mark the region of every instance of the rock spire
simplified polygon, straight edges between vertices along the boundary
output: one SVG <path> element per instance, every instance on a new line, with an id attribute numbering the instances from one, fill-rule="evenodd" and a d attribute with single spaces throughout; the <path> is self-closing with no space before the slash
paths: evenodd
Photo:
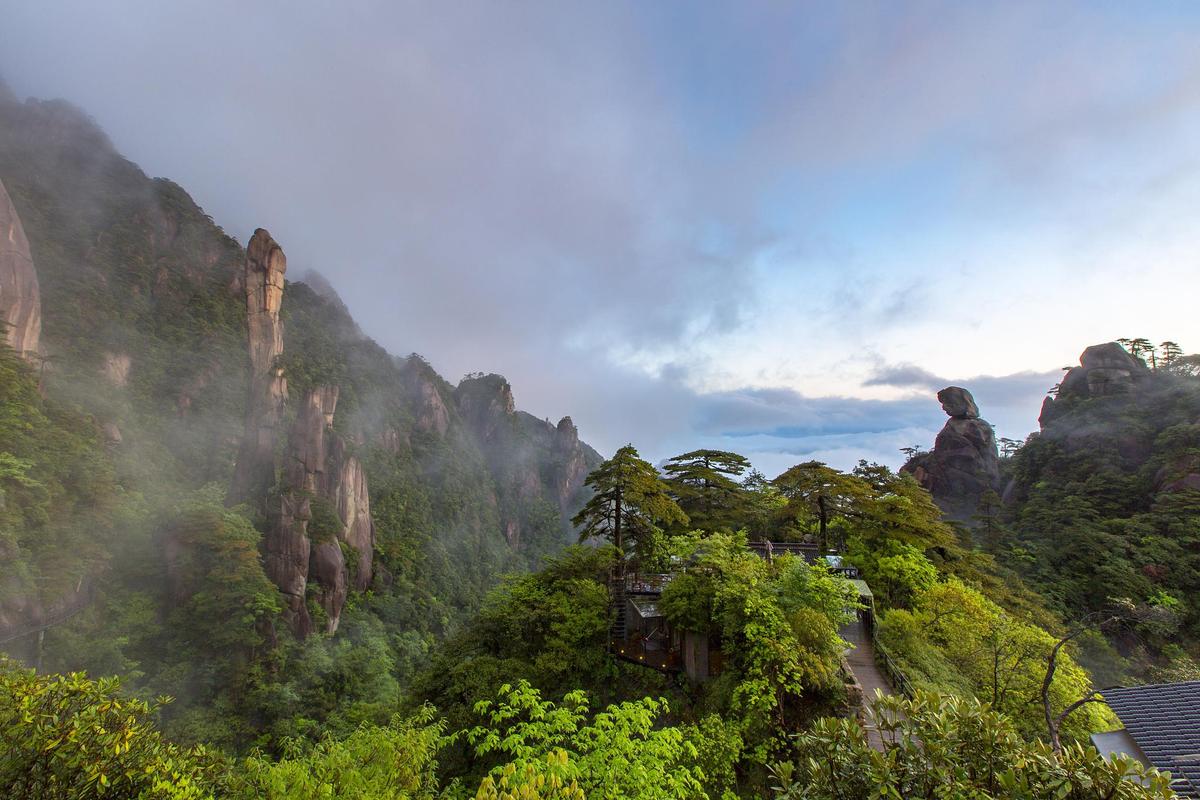
<path id="1" fill-rule="evenodd" d="M 912 474 L 922 486 L 928 490 L 947 516 L 965 522 L 971 522 L 983 493 L 997 488 L 999 480 L 999 459 L 994 431 L 990 423 L 980 418 L 980 412 L 970 392 L 964 388 L 951 386 L 938 392 L 937 397 L 949 418 L 936 438 L 933 450 L 916 456 L 901 468 L 902 472 Z"/>

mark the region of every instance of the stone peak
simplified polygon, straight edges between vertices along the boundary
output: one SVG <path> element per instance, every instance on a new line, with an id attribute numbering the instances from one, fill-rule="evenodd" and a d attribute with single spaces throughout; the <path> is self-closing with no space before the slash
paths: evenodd
<path id="1" fill-rule="evenodd" d="M 980 416 L 978 407 L 970 391 L 961 387 L 951 386 L 938 391 L 937 397 L 947 415 L 952 418 L 969 419 L 976 419 Z"/>

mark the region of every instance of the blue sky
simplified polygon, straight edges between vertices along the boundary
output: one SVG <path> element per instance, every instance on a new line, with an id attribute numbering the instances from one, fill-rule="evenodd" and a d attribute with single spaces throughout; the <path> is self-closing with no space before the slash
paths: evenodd
<path id="1" fill-rule="evenodd" d="M 235 237 L 267 226 L 286 249 L 293 274 L 316 268 L 339 290 L 368 333 L 396 353 L 421 352 L 450 379 L 478 369 L 508 375 L 520 406 L 543 417 L 574 416 L 583 436 L 606 453 L 631 440 L 654 460 L 700 445 L 739 448 L 769 473 L 812 456 L 846 467 L 861 457 L 897 465 L 901 446 L 930 443 L 944 419 L 933 393 L 951 382 L 969 387 L 1002 437 L 1032 432 L 1044 392 L 1087 345 L 1130 335 L 1200 347 L 1195 301 L 1200 188 L 1200 9 L 1189 3 L 353 3 L 64 3 L 13 3 L 0 30 L 0 73 L 18 94 L 68 98 L 92 113 L 126 155 L 151 173 L 176 179 Z"/>

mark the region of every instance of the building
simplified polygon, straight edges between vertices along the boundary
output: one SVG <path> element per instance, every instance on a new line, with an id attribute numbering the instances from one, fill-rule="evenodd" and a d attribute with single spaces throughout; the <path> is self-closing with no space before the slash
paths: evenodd
<path id="1" fill-rule="evenodd" d="M 1105 689 L 1101 694 L 1124 726 L 1122 730 L 1093 734 L 1092 741 L 1102 755 L 1125 754 L 1161 771 L 1170 772 L 1173 778 L 1172 788 L 1182 798 L 1200 798 L 1200 680 L 1176 683 Z"/>

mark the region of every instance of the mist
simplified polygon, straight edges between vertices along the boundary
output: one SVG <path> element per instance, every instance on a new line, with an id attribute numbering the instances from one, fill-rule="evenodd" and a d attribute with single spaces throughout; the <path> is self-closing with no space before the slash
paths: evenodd
<path id="1" fill-rule="evenodd" d="M 1088 344 L 1136 334 L 1187 341 L 1198 331 L 1189 302 L 1159 290 L 1194 270 L 1195 232 L 1182 210 L 1200 197 L 1195 169 L 1200 113 L 1200 47 L 1166 8 L 1152 14 L 1016 3 L 988 10 L 927 3 L 899 12 L 875 5 L 812 14 L 782 6 L 718 9 L 628 4 L 529 6 L 365 4 L 352 7 L 78 2 L 16 5 L 0 34 L 0 73 L 19 96 L 66 97 L 92 114 L 122 152 L 151 173 L 176 179 L 237 240 L 263 225 L 285 246 L 296 275 L 317 269 L 340 294 L 365 333 L 394 353 L 420 352 L 451 381 L 476 370 L 507 375 L 521 407 L 539 417 L 573 416 L 584 438 L 606 454 L 630 439 L 655 461 L 703 441 L 743 447 L 764 469 L 813 453 L 844 468 L 862 457 L 896 465 L 900 446 L 930 441 L 943 420 L 931 383 L 881 383 L 879 373 L 903 364 L 968 385 L 1002 435 L 1020 439 L 1032 429 L 1050 377 Z M 714 421 L 712 409 L 765 393 L 785 398 L 760 428 Z M 835 430 L 794 421 L 815 414 L 843 415 Z"/>

